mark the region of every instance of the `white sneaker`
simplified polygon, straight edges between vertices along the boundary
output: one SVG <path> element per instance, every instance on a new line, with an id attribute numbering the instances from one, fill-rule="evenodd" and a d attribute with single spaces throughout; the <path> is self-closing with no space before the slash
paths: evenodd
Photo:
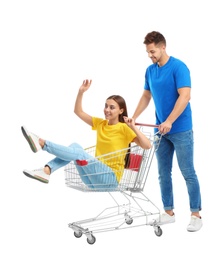
<path id="1" fill-rule="evenodd" d="M 152 225 L 157 225 L 155 224 L 161 225 L 165 224 L 174 223 L 175 221 L 175 214 L 172 216 L 170 216 L 170 215 L 166 213 L 162 213 L 159 217 L 151 220 L 149 224 Z"/>
<path id="2" fill-rule="evenodd" d="M 174 223 L 175 221 L 175 214 L 172 216 L 166 213 L 162 213 L 159 218 L 160 219 L 156 221 L 160 223 L 157 223 L 162 225 L 163 224 Z"/>
<path id="3" fill-rule="evenodd" d="M 31 170 L 24 170 L 23 173 L 28 177 L 35 179 L 44 183 L 48 183 L 49 181 L 50 175 L 45 173 L 43 168 L 39 168 L 41 169 Z"/>
<path id="4" fill-rule="evenodd" d="M 192 232 L 194 232 L 200 230 L 202 226 L 203 225 L 202 220 L 201 218 L 195 216 L 191 216 L 191 219 L 189 225 L 187 227 L 187 231 Z"/>
<path id="5" fill-rule="evenodd" d="M 42 149 L 42 148 L 39 143 L 39 137 L 36 135 L 28 131 L 25 127 L 26 126 L 22 126 L 21 129 L 24 136 L 28 142 L 33 152 L 35 153 Z"/>

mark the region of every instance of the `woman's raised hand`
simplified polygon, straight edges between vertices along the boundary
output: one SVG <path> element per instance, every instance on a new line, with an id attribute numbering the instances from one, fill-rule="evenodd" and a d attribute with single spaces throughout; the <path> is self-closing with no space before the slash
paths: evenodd
<path id="1" fill-rule="evenodd" d="M 80 87 L 79 91 L 80 90 L 82 92 L 84 92 L 88 90 L 92 82 L 92 80 L 86 79 L 85 79 Z"/>

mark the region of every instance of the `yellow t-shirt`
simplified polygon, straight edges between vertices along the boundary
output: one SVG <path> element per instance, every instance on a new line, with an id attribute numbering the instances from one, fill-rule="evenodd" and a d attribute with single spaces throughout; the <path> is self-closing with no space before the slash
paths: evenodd
<path id="1" fill-rule="evenodd" d="M 115 125 L 108 125 L 108 120 L 100 119 L 102 118 L 93 117 L 93 124 L 92 129 L 97 131 L 97 135 L 96 150 L 95 156 L 99 156 L 104 155 L 99 159 L 111 168 L 112 168 L 116 175 L 118 181 L 120 181 L 123 173 L 125 162 L 125 157 L 127 150 L 121 151 L 123 148 L 128 148 L 129 144 L 133 141 L 136 136 L 135 132 L 129 127 L 124 123 L 120 122 Z M 114 154 L 108 154 L 112 152 Z"/>

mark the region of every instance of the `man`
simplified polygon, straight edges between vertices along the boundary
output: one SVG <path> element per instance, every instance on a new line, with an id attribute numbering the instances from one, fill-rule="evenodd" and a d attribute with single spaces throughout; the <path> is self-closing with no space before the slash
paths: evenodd
<path id="1" fill-rule="evenodd" d="M 152 60 L 153 64 L 148 67 L 145 74 L 145 81 L 144 90 L 133 116 L 134 120 L 146 109 L 152 97 L 154 101 L 156 118 L 156 124 L 160 127 L 157 129 L 162 135 L 160 145 L 156 153 L 157 161 L 158 165 L 159 181 L 163 205 L 165 212 L 161 215 L 159 220 L 161 224 L 171 223 L 175 222 L 174 206 L 172 180 L 172 168 L 174 151 L 176 153 L 177 161 L 182 174 L 186 183 L 189 197 L 191 216 L 190 222 L 187 228 L 188 231 L 198 231 L 202 226 L 202 220 L 199 212 L 201 209 L 201 198 L 199 182 L 194 168 L 193 159 L 193 141 L 192 118 L 192 114 L 190 102 L 191 85 L 190 72 L 186 65 L 180 60 L 168 55 L 166 51 L 166 41 L 163 35 L 158 32 L 154 31 L 147 34 L 144 40 L 148 57 Z"/>

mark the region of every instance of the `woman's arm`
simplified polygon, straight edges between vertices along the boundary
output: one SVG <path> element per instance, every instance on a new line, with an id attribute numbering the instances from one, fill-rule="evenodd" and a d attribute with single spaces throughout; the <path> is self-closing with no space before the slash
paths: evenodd
<path id="1" fill-rule="evenodd" d="M 82 101 L 84 92 L 88 90 L 92 82 L 92 80 L 84 80 L 82 84 L 79 89 L 76 99 L 74 109 L 74 113 L 81 119 L 86 123 L 92 126 L 92 116 L 89 115 L 83 111 L 82 105 Z"/>

